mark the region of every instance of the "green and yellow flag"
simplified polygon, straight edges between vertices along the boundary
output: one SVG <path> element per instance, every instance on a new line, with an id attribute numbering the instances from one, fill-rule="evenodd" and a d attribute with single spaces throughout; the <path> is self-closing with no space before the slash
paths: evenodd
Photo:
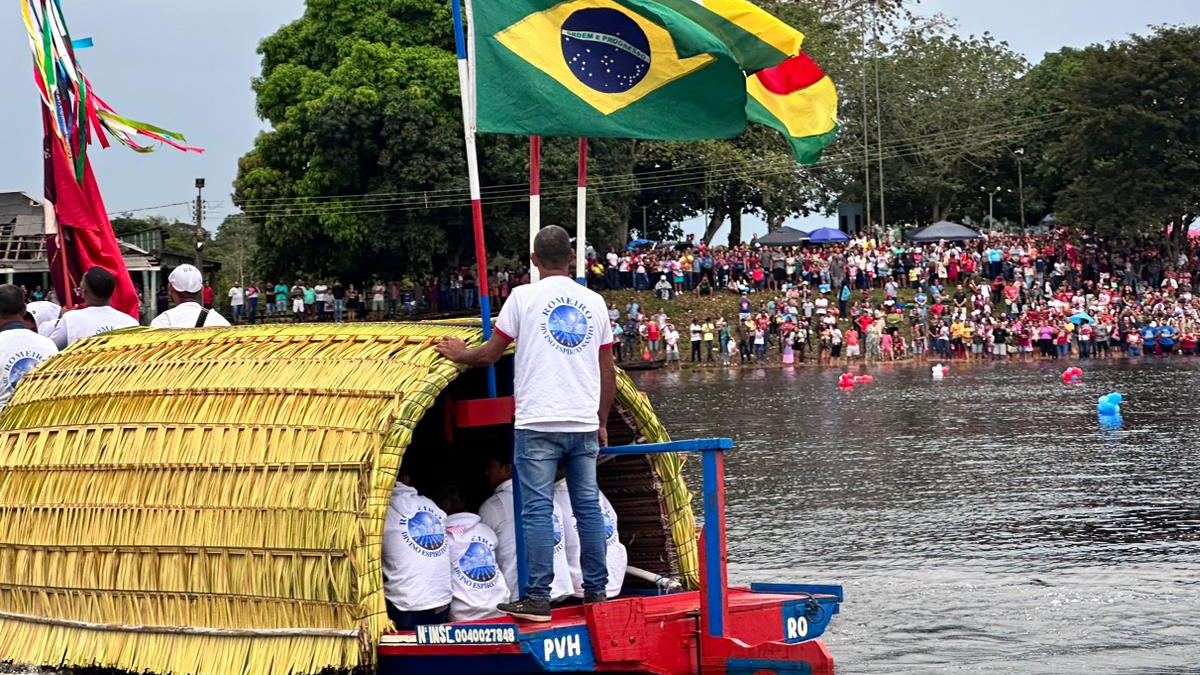
<path id="1" fill-rule="evenodd" d="M 822 152 L 837 136 L 837 89 L 817 63 L 802 51 L 803 34 L 745 0 L 656 0 L 683 14 L 700 26 L 725 41 L 747 76 L 747 115 L 749 121 L 769 126 L 782 132 L 797 159 L 801 164 L 814 164 Z"/>
<path id="2" fill-rule="evenodd" d="M 727 44 L 679 11 L 648 0 L 487 0 L 474 4 L 476 53 L 477 121 L 478 131 L 526 135 L 614 137 L 672 140 L 691 140 L 735 137 L 743 131 L 747 120 L 745 75 Z"/>

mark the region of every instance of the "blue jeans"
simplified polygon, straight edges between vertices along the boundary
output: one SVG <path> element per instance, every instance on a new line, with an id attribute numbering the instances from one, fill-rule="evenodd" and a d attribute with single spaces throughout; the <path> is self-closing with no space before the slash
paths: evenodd
<path id="1" fill-rule="evenodd" d="M 345 300 L 334 299 L 334 320 L 339 323 L 343 321 L 343 318 L 345 306 Z"/>
<path id="2" fill-rule="evenodd" d="M 554 577 L 553 552 L 556 543 L 552 520 L 555 477 L 561 459 L 564 466 L 570 500 L 578 530 L 580 543 L 580 561 L 584 594 L 604 594 L 607 584 L 606 538 L 596 477 L 596 460 L 599 451 L 598 432 L 563 433 L 543 432 L 519 429 L 515 433 L 515 467 L 520 484 L 521 510 L 528 577 L 523 597 L 550 599 L 550 587 Z"/>

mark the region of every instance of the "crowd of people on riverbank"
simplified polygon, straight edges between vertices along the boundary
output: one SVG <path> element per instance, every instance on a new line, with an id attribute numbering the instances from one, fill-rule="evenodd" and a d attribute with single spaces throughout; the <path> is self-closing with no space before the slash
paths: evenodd
<path id="1" fill-rule="evenodd" d="M 1155 250 L 1141 250 L 1124 243 L 1089 238 L 1073 241 L 1061 230 L 1041 236 L 993 236 L 981 241 L 909 245 L 904 243 L 879 244 L 860 237 L 843 246 L 776 248 L 745 245 L 732 249 L 626 253 L 607 265 L 603 283 L 617 288 L 654 289 L 665 299 L 680 293 L 710 294 L 715 287 L 740 295 L 737 316 L 690 316 L 678 327 L 662 311 L 654 316 L 639 315 L 633 299 L 623 313 L 614 306 L 609 311 L 622 337 L 624 357 L 677 361 L 671 342 L 691 347 L 687 361 L 731 363 L 762 362 L 777 354 L 781 363 L 853 360 L 883 361 L 908 358 L 968 359 L 1103 358 L 1120 355 L 1196 354 L 1200 329 L 1200 299 L 1194 294 L 1193 281 L 1200 273 L 1200 258 L 1191 246 L 1168 259 Z"/>
<path id="2" fill-rule="evenodd" d="M 1200 278 L 1200 257 L 1191 245 L 1167 257 L 1159 249 L 1085 236 L 1073 239 L 1064 228 L 1036 236 L 994 235 L 977 241 L 915 244 L 856 236 L 848 244 L 787 247 L 760 246 L 755 239 L 735 247 L 677 246 L 587 253 L 587 283 L 597 290 L 651 292 L 669 311 L 645 313 L 634 298 L 609 308 L 622 359 L 742 363 L 769 360 L 827 363 L 849 359 L 880 361 L 913 358 L 963 359 L 1104 358 L 1119 355 L 1195 353 L 1200 332 L 1200 305 L 1193 283 Z M 334 279 L 283 281 L 232 287 L 224 292 L 232 322 L 385 320 L 417 315 L 476 311 L 480 288 L 472 268 L 458 266 L 420 280 L 370 281 L 361 288 Z M 740 298 L 737 315 L 681 315 L 668 308 L 681 295 Z M 488 289 L 493 309 L 501 306 L 515 287 L 530 281 L 527 268 L 503 267 L 488 272 Z M 213 290 L 206 284 L 203 304 L 213 306 Z"/>

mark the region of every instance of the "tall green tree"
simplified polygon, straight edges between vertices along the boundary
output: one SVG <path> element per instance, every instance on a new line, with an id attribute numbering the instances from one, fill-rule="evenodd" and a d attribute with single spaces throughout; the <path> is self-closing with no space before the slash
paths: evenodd
<path id="1" fill-rule="evenodd" d="M 1047 156 L 1060 175 L 1062 186 L 1057 195 L 1056 213 L 1060 221 L 1101 234 L 1162 240 L 1169 228 L 1168 247 L 1179 247 L 1185 242 L 1187 225 L 1200 214 L 1200 27 L 1162 27 L 1151 34 L 1069 55 L 1076 59 L 1055 90 L 1069 121 L 1048 148 Z"/>
<path id="2" fill-rule="evenodd" d="M 271 125 L 240 162 L 235 199 L 259 232 L 258 263 L 270 275 L 340 275 L 350 278 L 427 272 L 444 263 L 469 263 L 474 254 L 461 127 L 460 103 L 449 5 L 443 0 L 308 0 L 305 15 L 261 42 L 262 74 L 253 82 L 259 115 Z M 528 207 L 520 191 L 528 176 L 528 147 L 526 139 L 486 136 L 479 140 L 489 250 L 524 256 Z M 574 139 L 548 140 L 543 168 L 550 191 L 545 202 L 546 222 L 573 222 Z M 627 222 L 628 195 L 594 196 L 588 221 L 598 241 L 613 237 Z M 599 141 L 593 147 L 592 170 L 600 175 L 628 173 L 632 167 L 628 141 Z"/>

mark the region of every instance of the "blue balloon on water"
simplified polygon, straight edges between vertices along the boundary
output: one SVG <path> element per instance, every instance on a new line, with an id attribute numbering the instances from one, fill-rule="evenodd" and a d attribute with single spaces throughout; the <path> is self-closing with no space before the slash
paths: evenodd
<path id="1" fill-rule="evenodd" d="M 1115 405 L 1120 406 L 1123 402 L 1123 395 L 1119 393 L 1114 392 L 1107 395 L 1106 398 L 1107 400 Z"/>
<path id="2" fill-rule="evenodd" d="M 1119 414 L 1119 406 L 1115 405 L 1107 400 L 1102 400 L 1098 403 L 1097 410 L 1100 416 L 1110 416 Z"/>
<path id="3" fill-rule="evenodd" d="M 1118 430 L 1122 427 L 1123 421 L 1121 415 L 1119 413 L 1111 415 L 1101 415 L 1099 418 L 1099 422 L 1102 429 L 1111 431 Z"/>

